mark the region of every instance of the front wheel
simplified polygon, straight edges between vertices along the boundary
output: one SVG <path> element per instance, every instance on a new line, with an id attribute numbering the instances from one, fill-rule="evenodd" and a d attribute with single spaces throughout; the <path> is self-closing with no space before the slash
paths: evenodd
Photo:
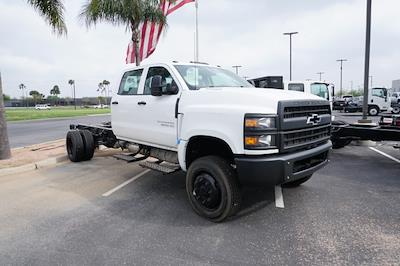
<path id="1" fill-rule="evenodd" d="M 295 187 L 299 186 L 303 183 L 309 180 L 312 176 L 313 175 L 309 175 L 307 176 L 302 178 L 294 181 L 282 184 L 281 186 L 287 188 Z"/>
<path id="2" fill-rule="evenodd" d="M 205 156 L 194 161 L 189 167 L 186 178 L 186 189 L 190 204 L 197 214 L 213 222 L 221 222 L 230 216 L 234 215 L 239 210 L 241 202 L 241 197 L 236 175 L 235 171 L 227 161 L 220 157 L 216 156 Z"/>
<path id="3" fill-rule="evenodd" d="M 368 114 L 371 116 L 375 116 L 379 114 L 379 108 L 376 106 L 370 106 L 368 109 Z"/>
<path id="4" fill-rule="evenodd" d="M 399 114 L 400 112 L 400 107 L 396 107 L 398 106 L 394 107 L 393 106 L 392 113 L 395 114 Z"/>

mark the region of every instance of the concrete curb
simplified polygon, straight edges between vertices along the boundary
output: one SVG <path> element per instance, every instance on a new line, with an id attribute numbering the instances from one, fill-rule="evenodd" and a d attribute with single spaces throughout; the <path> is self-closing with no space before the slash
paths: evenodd
<path id="1" fill-rule="evenodd" d="M 16 174 L 34 170 L 41 169 L 46 167 L 53 166 L 59 163 L 66 161 L 69 157 L 67 155 L 64 155 L 60 156 L 46 159 L 38 162 L 28 164 L 16 167 L 13 167 L 0 169 L 0 176 L 4 176 L 12 174 Z"/>

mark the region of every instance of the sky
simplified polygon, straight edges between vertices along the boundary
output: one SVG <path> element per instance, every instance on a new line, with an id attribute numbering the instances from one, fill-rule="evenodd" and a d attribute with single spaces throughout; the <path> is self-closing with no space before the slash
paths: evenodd
<path id="1" fill-rule="evenodd" d="M 366 0 L 254 0 L 250 1 L 236 0 L 199 0 L 199 60 L 231 70 L 233 65 L 241 65 L 239 75 L 253 78 L 270 75 L 283 75 L 285 80 L 289 78 L 289 38 L 282 32 L 299 31 L 293 38 L 293 80 L 320 79 L 316 72 L 324 72 L 322 79 L 333 83 L 339 89 L 340 77 L 340 64 L 335 60 L 343 58 L 348 59 L 343 64 L 343 89 L 357 89 L 363 86 L 365 42 L 365 26 Z M 24 0 L 0 0 L 0 69 L 2 76 L 4 93 L 13 97 L 20 97 L 19 84 L 24 83 L 28 90 L 37 90 L 47 96 L 54 85 L 58 85 L 61 90 L 61 96 L 72 96 L 68 80 L 74 78 L 76 85 L 77 97 L 98 96 L 97 84 L 105 79 L 111 81 L 111 89 L 115 92 L 121 70 L 125 65 L 126 49 L 130 39 L 130 33 L 122 26 L 116 27 L 106 23 L 102 23 L 88 29 L 78 15 L 85 0 L 64 1 L 66 10 L 65 16 L 68 29 L 68 37 L 58 37 L 52 33 L 51 29 L 31 6 Z M 373 86 L 384 86 L 390 88 L 392 79 L 400 79 L 400 20 L 398 16 L 400 0 L 375 0 L 372 7 L 372 26 L 370 70 Z M 143 64 L 177 60 L 183 62 L 192 61 L 194 56 L 195 6 L 191 3 L 184 6 L 169 16 L 167 29 L 162 35 L 156 50 Z"/>

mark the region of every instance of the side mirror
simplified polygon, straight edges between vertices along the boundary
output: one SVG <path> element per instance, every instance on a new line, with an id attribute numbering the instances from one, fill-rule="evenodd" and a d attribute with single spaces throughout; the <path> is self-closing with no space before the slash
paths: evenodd
<path id="1" fill-rule="evenodd" d="M 159 75 L 155 75 L 157 76 L 153 76 L 151 82 L 150 87 L 151 95 L 154 96 L 162 96 L 162 77 Z"/>
<path id="2" fill-rule="evenodd" d="M 179 89 L 175 81 L 171 81 L 173 82 L 171 84 L 167 84 L 166 89 L 166 90 L 165 94 L 172 95 L 177 94 L 179 90 Z"/>

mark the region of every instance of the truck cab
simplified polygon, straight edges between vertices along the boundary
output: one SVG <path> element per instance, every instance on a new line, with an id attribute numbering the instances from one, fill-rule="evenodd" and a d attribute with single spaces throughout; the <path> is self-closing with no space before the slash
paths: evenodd
<path id="1" fill-rule="evenodd" d="M 306 80 L 308 81 L 288 81 L 284 83 L 284 89 L 286 90 L 303 92 L 312 94 L 322 98 L 330 102 L 330 105 L 332 109 L 333 99 L 333 95 L 334 85 L 331 83 L 324 82 L 320 81 L 312 81 Z"/>
<path id="2" fill-rule="evenodd" d="M 372 116 L 376 116 L 381 112 L 391 111 L 391 102 L 388 98 L 388 92 L 386 88 L 382 88 L 374 87 L 376 88 L 372 88 L 369 90 L 368 103 L 368 114 Z"/>

